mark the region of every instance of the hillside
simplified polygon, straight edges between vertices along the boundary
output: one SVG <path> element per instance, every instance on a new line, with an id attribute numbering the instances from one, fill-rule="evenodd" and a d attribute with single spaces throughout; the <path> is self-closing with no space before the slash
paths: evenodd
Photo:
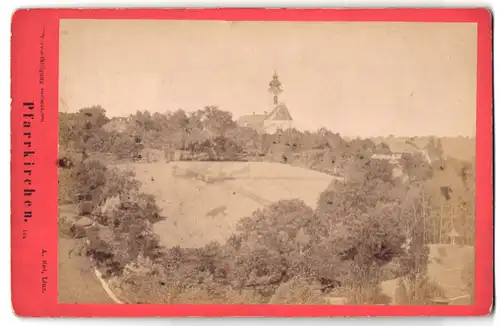
<path id="1" fill-rule="evenodd" d="M 120 167 L 132 169 L 136 173 L 136 177 L 142 184 L 142 191 L 154 195 L 159 205 L 167 219 L 155 224 L 154 231 L 160 235 L 162 243 L 168 247 L 179 245 L 183 247 L 200 247 L 212 241 L 222 242 L 235 231 L 237 222 L 243 217 L 250 216 L 253 211 L 275 201 L 282 199 L 300 198 L 309 206 L 314 207 L 320 194 L 332 181 L 333 177 L 319 172 L 277 163 L 255 162 L 187 162 L 159 163 L 145 164 L 127 164 Z"/>
<path id="2" fill-rule="evenodd" d="M 471 304 L 471 300 L 468 294 L 468 290 L 462 278 L 464 269 L 469 268 L 474 265 L 474 248 L 467 246 L 461 246 L 445 244 L 428 245 L 430 250 L 429 254 L 428 275 L 431 280 L 436 282 L 443 290 L 446 298 L 450 300 L 452 305 L 463 305 Z M 399 278 L 381 282 L 382 289 L 385 294 L 391 297 L 394 304 L 396 288 L 399 282 Z"/>

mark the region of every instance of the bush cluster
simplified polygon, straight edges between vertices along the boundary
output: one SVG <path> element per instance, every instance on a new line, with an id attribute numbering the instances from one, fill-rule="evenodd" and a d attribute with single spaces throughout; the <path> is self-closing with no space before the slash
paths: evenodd
<path id="1" fill-rule="evenodd" d="M 152 231 L 152 224 L 164 218 L 153 196 L 139 191 L 140 184 L 134 177 L 134 173 L 109 167 L 101 161 L 94 159 L 87 159 L 76 165 L 72 169 L 62 171 L 67 178 L 60 181 L 66 189 L 72 189 L 71 194 L 65 192 L 67 202 L 74 203 L 91 202 L 93 209 L 90 217 L 100 225 L 95 232 L 89 232 L 87 253 L 99 267 L 103 268 L 106 276 L 122 274 L 127 265 L 135 261 L 140 257 L 146 257 L 156 261 L 161 255 L 162 249 L 156 236 Z"/>

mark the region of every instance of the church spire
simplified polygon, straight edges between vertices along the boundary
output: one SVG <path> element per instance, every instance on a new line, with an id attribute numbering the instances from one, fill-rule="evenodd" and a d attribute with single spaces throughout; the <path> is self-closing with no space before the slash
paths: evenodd
<path id="1" fill-rule="evenodd" d="M 278 78 L 276 71 L 275 70 L 271 81 L 269 84 L 269 91 L 272 95 L 273 93 L 273 102 L 276 106 L 278 103 L 278 96 L 283 92 L 282 87 L 282 85 Z"/>

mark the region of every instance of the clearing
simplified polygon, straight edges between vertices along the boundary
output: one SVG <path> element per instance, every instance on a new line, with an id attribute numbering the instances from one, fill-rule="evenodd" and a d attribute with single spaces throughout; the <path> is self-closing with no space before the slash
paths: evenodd
<path id="1" fill-rule="evenodd" d="M 142 191 L 154 195 L 160 208 L 167 219 L 155 224 L 154 229 L 165 246 L 200 247 L 212 241 L 224 242 L 236 229 L 237 222 L 242 218 L 249 216 L 256 210 L 276 201 L 286 199 L 300 199 L 313 208 L 321 192 L 327 187 L 335 177 L 303 168 L 278 163 L 258 162 L 194 162 L 148 163 L 133 163 L 120 165 L 121 168 L 131 169 L 142 184 Z"/>

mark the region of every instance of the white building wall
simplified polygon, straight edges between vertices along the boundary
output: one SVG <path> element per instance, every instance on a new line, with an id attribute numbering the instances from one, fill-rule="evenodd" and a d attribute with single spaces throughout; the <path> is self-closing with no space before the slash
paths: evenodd
<path id="1" fill-rule="evenodd" d="M 285 130 L 292 128 L 293 124 L 293 121 L 289 120 L 265 120 L 264 123 L 264 128 L 267 133 L 273 133 L 280 129 Z"/>

